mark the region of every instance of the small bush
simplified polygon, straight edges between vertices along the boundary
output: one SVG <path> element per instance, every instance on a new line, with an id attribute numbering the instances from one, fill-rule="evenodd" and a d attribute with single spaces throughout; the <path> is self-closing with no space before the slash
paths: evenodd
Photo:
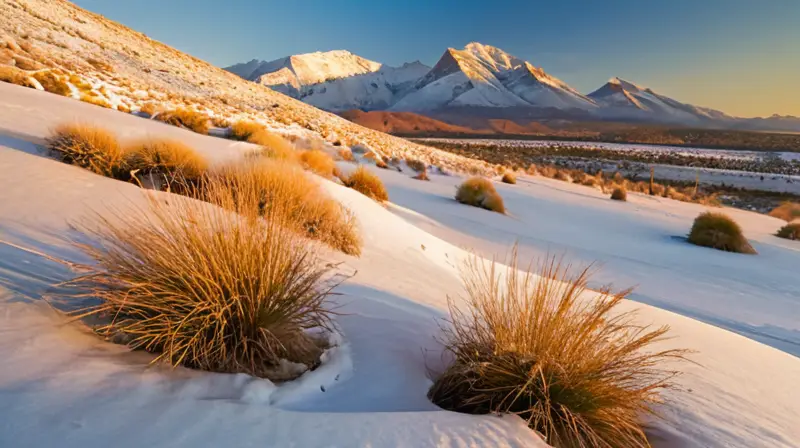
<path id="1" fill-rule="evenodd" d="M 570 182 L 571 182 L 571 178 L 568 172 L 564 170 L 558 169 L 553 176 L 553 179 L 561 181 Z"/>
<path id="2" fill-rule="evenodd" d="M 235 123 L 231 126 L 230 138 L 241 141 L 249 141 L 253 135 L 261 131 L 266 130 L 264 126 L 255 122 L 242 120 Z"/>
<path id="3" fill-rule="evenodd" d="M 296 161 L 298 157 L 298 153 L 289 141 L 277 134 L 263 129 L 251 135 L 248 140 L 251 143 L 261 146 L 264 150 L 259 154 L 275 159 L 289 161 Z"/>
<path id="4" fill-rule="evenodd" d="M 790 222 L 796 219 L 800 218 L 800 204 L 791 202 L 784 202 L 779 206 L 770 211 L 769 215 L 776 218 L 781 219 L 785 221 Z"/>
<path id="5" fill-rule="evenodd" d="M 547 259 L 536 273 L 520 271 L 515 251 L 507 267 L 473 257 L 461 272 L 467 296 L 463 305 L 449 299 L 450 319 L 444 330 L 444 344 L 455 360 L 435 381 L 427 396 L 435 403 L 446 410 L 475 414 L 508 413 L 519 415 L 553 447 L 649 447 L 644 431 L 643 416 L 653 413 L 652 406 L 659 402 L 659 391 L 672 386 L 671 379 L 676 374 L 658 366 L 663 361 L 683 358 L 685 351 L 653 349 L 652 344 L 663 339 L 669 327 L 652 329 L 634 323 L 634 313 L 616 310 L 630 291 L 614 293 L 607 289 L 592 291 L 588 289 L 590 270 L 586 269 L 574 276 L 557 259 Z"/>
<path id="6" fill-rule="evenodd" d="M 613 200 L 623 201 L 627 201 L 627 192 L 624 188 L 620 187 L 616 187 L 613 191 L 610 198 Z"/>
<path id="7" fill-rule="evenodd" d="M 505 172 L 502 177 L 502 182 L 508 184 L 516 184 L 516 176 L 511 172 Z"/>
<path id="8" fill-rule="evenodd" d="M 559 170 L 554 167 L 550 165 L 543 165 L 538 168 L 538 173 L 544 177 L 551 178 L 555 177 Z"/>
<path id="9" fill-rule="evenodd" d="M 4 82 L 19 85 L 24 87 L 35 88 L 35 84 L 31 80 L 30 76 L 24 71 L 14 67 L 8 66 L 0 66 L 0 82 Z"/>
<path id="10" fill-rule="evenodd" d="M 787 239 L 794 240 L 800 240 L 800 222 L 794 222 L 785 225 L 777 232 L 776 236 Z"/>
<path id="11" fill-rule="evenodd" d="M 44 71 L 40 72 L 32 73 L 32 77 L 38 81 L 47 92 L 64 96 L 68 96 L 71 94 L 71 90 L 68 84 L 59 78 L 56 74 L 51 71 Z"/>
<path id="12" fill-rule="evenodd" d="M 151 102 L 152 103 L 146 103 L 141 106 L 139 110 L 139 112 L 143 113 L 147 115 L 150 117 L 154 116 L 156 112 L 156 106 L 155 104 Z"/>
<path id="13" fill-rule="evenodd" d="M 387 201 L 389 198 L 383 183 L 379 177 L 360 165 L 358 168 L 343 180 L 344 185 L 357 191 L 377 201 Z"/>
<path id="14" fill-rule="evenodd" d="M 504 204 L 502 198 L 496 191 L 492 183 L 487 179 L 480 177 L 473 177 L 463 182 L 458 188 L 455 197 L 456 200 L 461 203 L 478 207 L 504 214 L 505 210 Z"/>
<path id="15" fill-rule="evenodd" d="M 698 216 L 695 220 L 688 237 L 689 242 L 696 245 L 713 248 L 725 251 L 749 254 L 756 254 L 755 250 L 744 236 L 740 226 L 732 219 L 726 215 L 719 213 L 705 212 Z"/>
<path id="16" fill-rule="evenodd" d="M 387 163 L 382 160 L 378 159 L 380 160 L 376 160 L 375 164 L 377 168 L 384 169 L 389 169 L 389 167 Z"/>
<path id="17" fill-rule="evenodd" d="M 245 196 L 259 198 L 246 206 L 253 209 L 250 213 L 258 215 L 280 216 L 284 226 L 308 238 L 320 241 L 347 254 L 360 255 L 361 242 L 355 220 L 352 214 L 338 202 L 328 196 L 319 184 L 312 179 L 295 164 L 278 160 L 258 158 L 233 165 L 223 166 L 212 171 L 209 176 L 214 182 Z M 240 209 L 245 206 L 240 204 L 236 206 Z"/>
<path id="18" fill-rule="evenodd" d="M 355 160 L 352 150 L 351 150 L 347 148 L 343 148 L 339 149 L 338 154 L 341 160 L 350 162 L 354 162 Z"/>
<path id="19" fill-rule="evenodd" d="M 320 176 L 327 178 L 332 178 L 336 168 L 336 164 L 330 155 L 323 151 L 318 149 L 313 149 L 300 152 L 300 161 L 304 168 Z"/>
<path id="20" fill-rule="evenodd" d="M 245 204 L 260 200 L 212 183 L 206 186 L 203 197 L 212 207 L 179 195 L 163 202 L 152 196 L 149 208 L 109 216 L 95 216 L 77 228 L 95 240 L 96 244 L 79 246 L 96 262 L 84 267 L 89 273 L 67 283 L 81 295 L 99 299 L 99 305 L 79 311 L 77 315 L 98 317 L 102 323 L 94 329 L 102 336 L 158 355 L 153 362 L 163 361 L 172 365 L 223 373 L 243 373 L 278 381 L 290 380 L 319 364 L 320 356 L 327 345 L 325 332 L 331 330 L 329 293 L 336 284 L 324 281 L 330 269 L 317 259 L 314 248 L 284 228 L 278 219 L 258 219 Z M 227 210 L 235 210 L 242 218 L 234 217 Z"/>
<path id="21" fill-rule="evenodd" d="M 66 163 L 78 166 L 104 176 L 122 179 L 126 179 L 128 175 L 125 162 L 124 152 L 114 135 L 104 129 L 92 126 L 80 124 L 59 125 L 48 140 L 47 145 L 49 149 L 59 156 L 60 160 Z"/>
<path id="22" fill-rule="evenodd" d="M 154 119 L 171 125 L 188 129 L 201 134 L 207 134 L 209 130 L 209 120 L 207 116 L 199 112 L 188 109 L 177 109 L 177 110 L 161 112 L 153 117 Z"/>
<path id="23" fill-rule="evenodd" d="M 172 140 L 148 140 L 128 146 L 126 152 L 126 163 L 129 169 L 136 170 L 143 175 L 155 176 L 171 189 L 185 182 L 192 184 L 205 174 L 208 168 L 206 160 L 192 148 L 178 141 Z"/>
<path id="24" fill-rule="evenodd" d="M 427 169 L 427 164 L 419 160 L 415 159 L 407 159 L 406 161 L 406 165 L 411 169 L 416 172 L 420 172 L 428 170 Z"/>

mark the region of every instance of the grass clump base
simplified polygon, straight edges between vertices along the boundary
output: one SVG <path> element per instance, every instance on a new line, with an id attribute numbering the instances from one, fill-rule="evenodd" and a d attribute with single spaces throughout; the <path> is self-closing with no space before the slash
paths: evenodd
<path id="1" fill-rule="evenodd" d="M 57 127 L 53 132 L 47 143 L 48 148 L 59 157 L 62 162 L 69 164 L 76 165 L 100 175 L 120 179 L 125 179 L 129 176 L 125 162 L 124 152 L 116 138 L 113 134 L 101 128 L 83 124 L 65 124 Z"/>
<path id="2" fill-rule="evenodd" d="M 800 221 L 797 221 L 784 225 L 776 234 L 777 237 L 793 240 L 800 240 Z"/>
<path id="3" fill-rule="evenodd" d="M 620 187 L 616 187 L 612 192 L 610 199 L 620 201 L 627 201 L 627 192 L 624 188 Z"/>
<path id="4" fill-rule="evenodd" d="M 229 135 L 231 139 L 242 141 L 248 141 L 255 134 L 265 129 L 264 126 L 256 122 L 242 120 L 235 123 L 231 126 L 230 134 Z"/>
<path id="5" fill-rule="evenodd" d="M 277 381 L 289 380 L 316 366 L 327 343 L 325 333 L 331 330 L 329 295 L 336 282 L 325 281 L 330 270 L 317 260 L 314 247 L 284 226 L 280 215 L 257 216 L 250 205 L 261 199 L 212 181 L 204 187 L 203 204 L 188 197 L 174 196 L 166 202 L 151 194 L 148 206 L 130 213 L 115 212 L 112 216 L 96 215 L 75 227 L 94 240 L 95 244 L 79 246 L 96 262 L 84 268 L 90 272 L 66 284 L 81 296 L 99 299 L 101 304 L 76 312 L 77 317 L 93 316 L 103 321 L 95 330 L 102 336 L 157 355 L 154 362 L 163 361 L 172 365 L 223 373 L 244 373 Z"/>
<path id="6" fill-rule="evenodd" d="M 372 199 L 381 202 L 389 200 L 388 193 L 383 183 L 379 177 L 368 170 L 364 166 L 360 166 L 348 176 L 344 177 L 342 181 L 344 185 L 357 191 Z"/>
<path id="7" fill-rule="evenodd" d="M 517 180 L 515 174 L 511 172 L 505 172 L 502 177 L 502 182 L 508 184 L 516 184 Z"/>
<path id="8" fill-rule="evenodd" d="M 458 202 L 469 205 L 482 208 L 499 213 L 504 214 L 505 210 L 503 199 L 496 191 L 493 184 L 487 179 L 480 177 L 473 177 L 463 182 L 458 188 L 455 197 Z"/>
<path id="9" fill-rule="evenodd" d="M 720 213 L 705 212 L 698 216 L 695 220 L 688 236 L 688 241 L 693 244 L 725 251 L 748 254 L 755 254 L 757 253 L 748 240 L 744 236 L 741 227 L 731 218 L 724 214 Z"/>
<path id="10" fill-rule="evenodd" d="M 570 268 L 552 257 L 543 263 L 535 275 L 530 269 L 520 273 L 515 250 L 508 267 L 473 257 L 461 272 L 467 295 L 464 305 L 450 300 L 450 321 L 444 327 L 444 345 L 455 360 L 435 381 L 427 396 L 435 403 L 446 410 L 475 414 L 509 413 L 518 415 L 555 447 L 649 447 L 641 419 L 659 401 L 659 391 L 672 386 L 671 380 L 676 373 L 659 367 L 662 361 L 682 358 L 686 352 L 679 350 L 660 350 L 651 346 L 665 337 L 668 327 L 653 329 L 635 324 L 631 313 L 618 313 L 615 309 L 629 292 L 592 291 L 593 300 L 587 300 L 590 272 L 588 268 L 575 275 L 569 274 Z"/>

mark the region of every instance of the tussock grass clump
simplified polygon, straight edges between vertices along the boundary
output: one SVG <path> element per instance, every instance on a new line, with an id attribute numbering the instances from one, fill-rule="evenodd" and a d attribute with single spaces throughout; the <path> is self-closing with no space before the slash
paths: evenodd
<path id="1" fill-rule="evenodd" d="M 613 200 L 623 201 L 627 201 L 627 191 L 625 188 L 621 187 L 615 187 L 610 197 Z"/>
<path id="2" fill-rule="evenodd" d="M 100 299 L 99 305 L 77 312 L 77 316 L 94 316 L 103 320 L 94 330 L 105 337 L 158 355 L 153 362 L 163 361 L 172 365 L 223 373 L 244 373 L 277 381 L 290 380 L 319 365 L 321 353 L 327 345 L 325 332 L 332 329 L 328 297 L 335 282 L 326 281 L 329 269 L 317 259 L 313 247 L 282 226 L 278 215 L 259 220 L 248 205 L 261 199 L 245 195 L 253 192 L 229 190 L 225 185 L 210 183 L 203 188 L 205 204 L 180 195 L 163 202 L 152 195 L 149 207 L 129 213 L 116 212 L 111 217 L 95 216 L 76 227 L 97 243 L 80 247 L 96 262 L 84 268 L 90 272 L 66 284 L 79 290 L 79 296 Z"/>
<path id="3" fill-rule="evenodd" d="M 406 161 L 406 165 L 411 169 L 416 172 L 422 172 L 427 170 L 427 164 L 419 160 L 415 159 L 407 159 Z"/>
<path id="4" fill-rule="evenodd" d="M 502 182 L 508 184 L 516 184 L 516 177 L 514 173 L 510 172 L 505 172 L 502 177 Z"/>
<path id="5" fill-rule="evenodd" d="M 265 129 L 264 126 L 256 122 L 242 120 L 235 123 L 231 126 L 230 135 L 229 133 L 230 138 L 241 141 L 248 141 L 255 134 Z"/>
<path id="6" fill-rule="evenodd" d="M 693 244 L 725 251 L 732 252 L 750 254 L 757 254 L 755 250 L 744 236 L 741 228 L 733 219 L 724 214 L 720 213 L 705 212 L 698 216 L 695 220 L 688 236 L 688 241 Z"/>
<path id="7" fill-rule="evenodd" d="M 32 74 L 32 77 L 38 81 L 47 93 L 48 92 L 64 96 L 68 96 L 71 94 L 71 90 L 68 84 L 51 71 L 40 71 Z"/>
<path id="8" fill-rule="evenodd" d="M 800 204 L 786 201 L 788 202 L 784 202 L 779 206 L 770 211 L 769 216 L 784 220 L 785 221 L 790 222 L 796 219 L 800 219 Z"/>
<path id="9" fill-rule="evenodd" d="M 116 138 L 113 134 L 101 128 L 83 124 L 66 124 L 57 127 L 53 132 L 47 143 L 48 148 L 56 154 L 62 162 L 78 166 L 103 176 L 126 180 L 128 174 L 125 162 L 124 152 Z"/>
<path id="10" fill-rule="evenodd" d="M 338 152 L 338 157 L 343 161 L 352 162 L 356 161 L 352 151 L 348 148 L 341 148 Z"/>
<path id="11" fill-rule="evenodd" d="M 24 71 L 12 66 L 0 66 L 0 82 L 10 83 L 30 88 L 35 88 L 35 84 L 31 80 L 30 76 Z"/>
<path id="12" fill-rule="evenodd" d="M 556 258 L 547 259 L 534 274 L 530 264 L 526 272 L 520 272 L 515 250 L 507 267 L 473 257 L 461 272 L 467 295 L 463 306 L 450 299 L 450 322 L 443 328 L 445 349 L 453 355 L 454 361 L 436 380 L 428 394 L 429 398 L 444 409 L 472 414 L 509 413 L 518 415 L 543 436 L 548 444 L 557 447 L 649 447 L 641 419 L 659 399 L 659 391 L 670 386 L 675 373 L 659 367 L 660 362 L 684 357 L 685 351 L 653 349 L 652 344 L 663 339 L 669 327 L 653 329 L 635 324 L 632 312 L 620 313 L 615 309 L 630 291 L 590 291 L 587 286 L 591 272 L 588 267 L 575 275 Z M 590 300 L 583 294 L 596 296 Z"/>
<path id="13" fill-rule="evenodd" d="M 201 134 L 207 134 L 209 130 L 209 119 L 205 114 L 189 109 L 177 109 L 175 110 L 162 112 L 154 116 L 154 119 L 171 125 L 188 129 Z"/>
<path id="14" fill-rule="evenodd" d="M 290 142 L 279 135 L 275 133 L 263 129 L 256 132 L 249 137 L 248 142 L 261 146 L 263 149 L 260 154 L 275 159 L 289 161 L 296 161 L 298 157 L 298 153 Z"/>
<path id="15" fill-rule="evenodd" d="M 566 182 L 571 182 L 572 180 L 570 175 L 567 171 L 563 170 L 557 169 L 554 175 L 553 174 L 553 179 Z"/>
<path id="16" fill-rule="evenodd" d="M 131 145 L 126 148 L 126 163 L 129 169 L 136 170 L 142 175 L 155 176 L 171 189 L 183 183 L 195 184 L 206 172 L 208 168 L 208 162 L 192 148 L 178 141 L 160 139 L 143 141 Z"/>
<path id="17" fill-rule="evenodd" d="M 380 202 L 387 201 L 389 197 L 384 185 L 380 178 L 361 165 L 356 170 L 342 180 L 344 185 L 357 191 L 372 199 Z"/>
<path id="18" fill-rule="evenodd" d="M 361 249 L 361 241 L 355 219 L 351 212 L 324 192 L 321 186 L 311 178 L 298 166 L 290 162 L 261 158 L 249 159 L 244 162 L 220 167 L 210 171 L 209 176 L 215 184 L 220 184 L 244 197 L 258 198 L 247 204 L 237 204 L 238 209 L 249 207 L 248 213 L 260 216 L 280 216 L 284 226 L 301 235 L 324 243 L 347 254 L 359 256 Z"/>
<path id="19" fill-rule="evenodd" d="M 333 177 L 334 172 L 336 169 L 336 165 L 332 157 L 322 150 L 316 149 L 311 149 L 300 152 L 299 159 L 304 168 L 320 176 L 327 178 Z"/>
<path id="20" fill-rule="evenodd" d="M 110 108 L 112 107 L 110 103 L 104 99 L 100 97 L 85 94 L 81 94 L 80 99 L 83 102 L 102 107 L 106 108 Z"/>
<path id="21" fill-rule="evenodd" d="M 800 240 L 800 221 L 797 221 L 784 225 L 776 234 L 777 237 L 793 240 Z"/>
<path id="22" fill-rule="evenodd" d="M 502 198 L 497 192 L 492 183 L 487 179 L 480 177 L 472 177 L 463 182 L 458 188 L 455 197 L 458 202 L 469 205 L 482 208 L 504 214 L 505 210 L 504 204 Z"/>

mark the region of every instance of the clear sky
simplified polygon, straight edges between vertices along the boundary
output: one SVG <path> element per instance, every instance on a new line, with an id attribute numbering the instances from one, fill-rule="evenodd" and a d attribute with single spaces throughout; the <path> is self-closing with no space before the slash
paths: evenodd
<path id="1" fill-rule="evenodd" d="M 224 0 L 74 0 L 79 6 L 104 15 L 174 47 L 222 67 L 255 58 L 269 60 L 293 54 L 344 48 L 363 57 L 392 65 L 418 60 L 433 66 L 447 47 L 460 48 L 472 41 L 497 46 L 544 69 L 587 94 L 615 75 L 679 100 L 724 111 L 739 116 L 766 116 L 774 113 L 800 115 L 800 0 L 507 0 L 503 1 L 447 0 Z"/>

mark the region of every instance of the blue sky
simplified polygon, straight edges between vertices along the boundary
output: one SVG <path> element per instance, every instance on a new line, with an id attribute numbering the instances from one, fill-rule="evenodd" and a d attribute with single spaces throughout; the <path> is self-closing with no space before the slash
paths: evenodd
<path id="1" fill-rule="evenodd" d="M 348 1 L 300 0 L 228 0 L 224 2 L 205 0 L 74 0 L 79 6 L 97 12 L 197 57 L 222 66 L 257 58 L 269 60 L 292 54 L 344 48 L 364 57 L 393 65 L 418 59 L 432 66 L 447 47 L 461 48 L 471 40 L 497 46 L 546 70 L 586 94 L 616 75 L 681 100 L 743 116 L 768 115 L 775 113 L 800 115 L 800 0 L 552 0 L 544 2 L 519 0 L 496 2 L 465 0 Z"/>

